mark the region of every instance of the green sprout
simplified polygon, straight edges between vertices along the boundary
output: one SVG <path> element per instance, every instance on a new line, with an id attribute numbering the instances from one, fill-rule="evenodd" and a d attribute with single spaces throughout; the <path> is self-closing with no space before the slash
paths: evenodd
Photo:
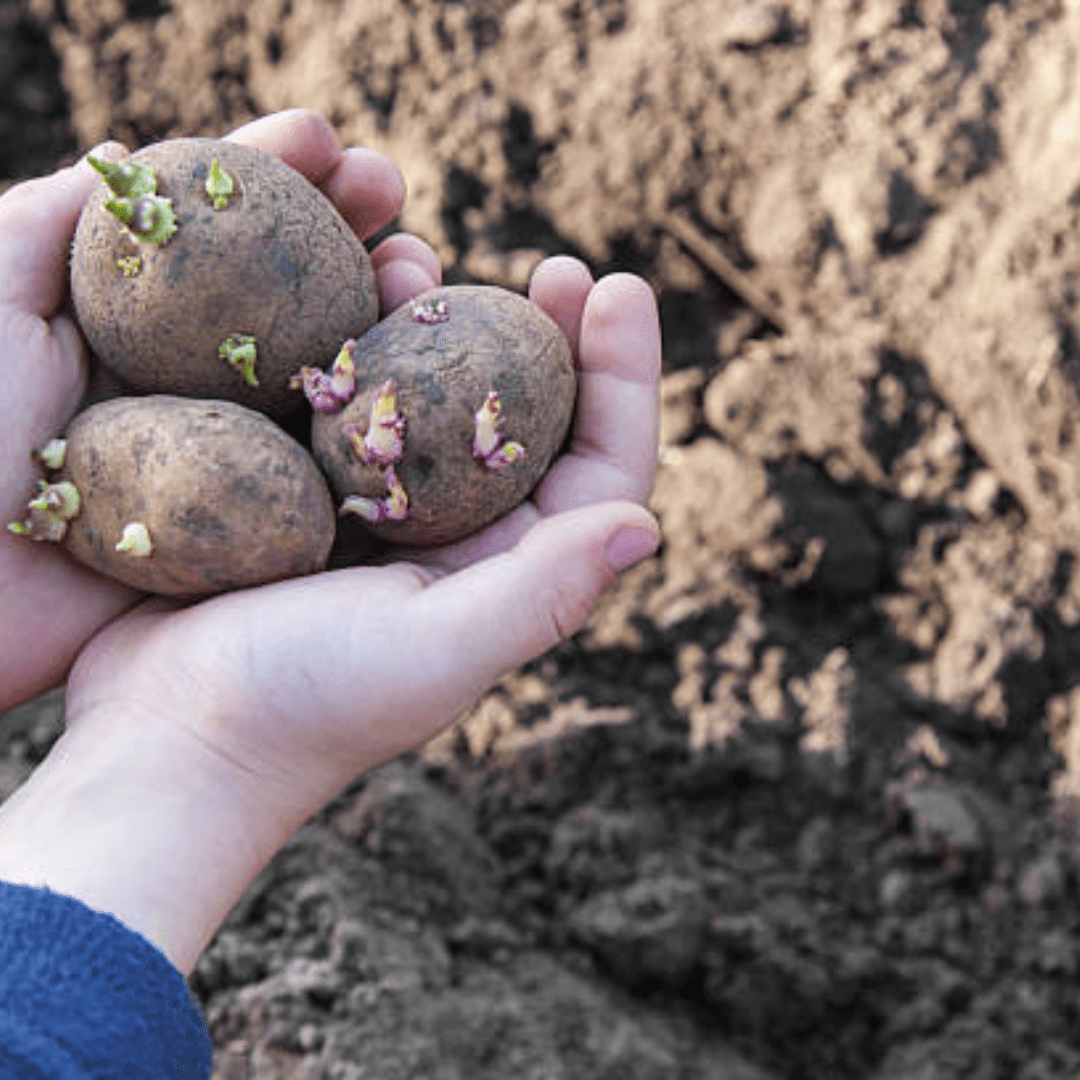
<path id="1" fill-rule="evenodd" d="M 156 177 L 151 166 L 127 161 L 107 162 L 88 154 L 87 162 L 102 176 L 113 195 L 124 198 L 136 198 L 146 195 L 156 195 L 157 191 Z"/>
<path id="2" fill-rule="evenodd" d="M 54 438 L 33 453 L 33 458 L 49 470 L 58 470 L 63 467 L 66 455 L 67 444 L 66 440 L 59 438 Z"/>
<path id="3" fill-rule="evenodd" d="M 152 554 L 153 546 L 148 530 L 142 522 L 130 522 L 123 527 L 121 539 L 113 546 L 117 552 L 124 553 L 136 558 L 145 558 Z"/>
<path id="4" fill-rule="evenodd" d="M 227 337 L 221 344 L 219 348 L 219 356 L 239 371 L 247 383 L 254 388 L 259 386 L 255 372 L 255 365 L 257 357 L 256 342 L 255 336 L 239 334 Z"/>
<path id="5" fill-rule="evenodd" d="M 52 513 L 65 520 L 70 520 L 78 514 L 81 504 L 78 490 L 69 480 L 51 484 L 41 481 L 38 494 L 28 505 L 29 509 Z"/>
<path id="6" fill-rule="evenodd" d="M 104 205 L 132 234 L 137 240 L 158 245 L 165 244 L 177 230 L 176 217 L 170 200 L 154 195 L 142 195 L 136 198 L 109 199 Z"/>
<path id="7" fill-rule="evenodd" d="M 52 484 L 39 480 L 37 494 L 27 505 L 28 515 L 25 521 L 8 523 L 7 528 L 14 535 L 26 537 L 36 541 L 60 542 L 65 535 L 69 521 L 78 515 L 81 507 L 80 495 L 75 485 L 68 480 Z"/>
<path id="8" fill-rule="evenodd" d="M 138 256 L 128 256 L 117 259 L 116 265 L 123 273 L 123 277 L 130 277 L 137 276 L 141 270 L 141 258 Z"/>
<path id="9" fill-rule="evenodd" d="M 227 206 L 229 197 L 234 194 L 235 186 L 231 177 L 220 168 L 218 161 L 214 158 L 211 164 L 208 178 L 206 182 L 205 189 L 212 200 L 214 209 L 219 211 Z"/>
<path id="10" fill-rule="evenodd" d="M 156 175 L 150 166 L 125 160 L 118 162 L 105 162 L 88 154 L 87 161 L 103 178 L 115 198 L 109 200 L 103 205 L 139 240 L 160 245 L 165 243 L 176 230 L 176 219 L 171 200 L 158 196 Z M 138 273 L 138 267 L 130 271 L 121 265 L 126 277 Z"/>

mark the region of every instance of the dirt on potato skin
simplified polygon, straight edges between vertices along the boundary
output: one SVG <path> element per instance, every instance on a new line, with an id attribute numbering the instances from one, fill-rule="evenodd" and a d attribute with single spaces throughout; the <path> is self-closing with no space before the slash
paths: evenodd
<path id="1" fill-rule="evenodd" d="M 401 165 L 411 188 L 402 223 L 433 242 L 451 278 L 522 287 L 540 254 L 577 252 L 594 268 L 643 272 L 658 291 L 665 333 L 664 448 L 654 502 L 666 536 L 659 556 L 624 576 L 583 634 L 503 682 L 440 741 L 349 789 L 265 870 L 206 953 L 193 978 L 218 1045 L 218 1079 L 308 1077 L 848 1077 L 895 1080 L 1074 1077 L 1080 1064 L 1075 983 L 1080 964 L 1075 808 L 1080 789 L 1076 248 L 1080 100 L 1070 78 L 1080 40 L 1075 4 L 1017 3 L 628 0 L 334 3 L 24 0 L 57 52 L 80 146 L 114 135 L 134 145 L 172 134 L 215 135 L 255 114 L 297 104 L 325 111 L 344 139 L 379 146 Z M 45 751 L 59 724 L 55 698 L 3 719 L 8 749 L 0 779 L 10 790 Z"/>

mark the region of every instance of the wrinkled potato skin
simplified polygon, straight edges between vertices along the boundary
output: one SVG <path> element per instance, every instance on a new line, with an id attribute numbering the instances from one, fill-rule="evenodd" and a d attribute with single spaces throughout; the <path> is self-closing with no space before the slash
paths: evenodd
<path id="1" fill-rule="evenodd" d="M 304 405 L 303 395 L 288 388 L 289 377 L 303 365 L 328 366 L 344 339 L 361 335 L 378 317 L 378 300 L 374 274 L 366 250 L 326 197 L 300 174 L 268 153 L 224 140 L 182 139 L 159 143 L 134 153 L 129 160 L 151 163 L 157 175 L 158 194 L 171 199 L 179 228 L 163 246 L 138 242 L 103 205 L 112 196 L 103 180 L 91 195 L 78 224 L 73 251 L 71 278 L 76 315 L 95 355 L 126 384 L 136 391 L 235 401 L 279 418 Z M 257 341 L 256 389 L 217 354 L 222 340 L 237 334 L 253 335 Z M 214 158 L 234 180 L 235 190 L 226 207 L 216 211 L 204 186 Z M 134 255 L 142 258 L 139 273 L 125 277 L 117 261 Z"/>
<path id="2" fill-rule="evenodd" d="M 226 401 L 198 401 L 162 395 L 142 398 L 117 398 L 94 405 L 74 418 L 68 429 L 66 459 L 58 478 L 72 481 L 81 493 L 81 511 L 70 523 L 62 544 L 79 562 L 138 589 L 173 596 L 201 596 L 315 572 L 324 568 L 334 538 L 336 513 L 325 481 L 308 452 L 263 415 Z M 138 521 L 147 527 L 154 547 L 146 559 L 114 550 L 126 524 Z"/>
<path id="3" fill-rule="evenodd" d="M 406 304 L 369 331 L 356 347 L 357 395 L 340 413 L 314 415 L 312 449 L 339 499 L 351 493 L 378 498 L 387 492 L 380 469 L 360 463 L 342 429 L 351 423 L 366 432 L 374 393 L 389 379 L 396 381 L 398 410 L 406 419 L 403 456 L 395 468 L 410 500 L 407 519 L 367 525 L 373 534 L 388 542 L 422 546 L 450 543 L 476 531 L 525 501 L 549 467 L 568 433 L 576 395 L 576 375 L 569 345 L 556 324 L 534 304 L 509 290 L 488 286 L 449 286 L 425 292 L 416 302 L 446 300 L 447 321 L 427 324 L 415 318 L 413 305 Z M 518 441 L 526 448 L 523 458 L 495 471 L 473 457 L 474 415 L 491 389 L 501 393 L 505 441 Z"/>

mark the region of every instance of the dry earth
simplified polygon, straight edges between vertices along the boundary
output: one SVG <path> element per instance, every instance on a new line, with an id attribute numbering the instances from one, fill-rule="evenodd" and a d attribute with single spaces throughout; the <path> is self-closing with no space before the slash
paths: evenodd
<path id="1" fill-rule="evenodd" d="M 658 557 L 626 576 L 582 635 L 497 687 L 447 737 L 357 785 L 299 835 L 250 889 L 193 976 L 218 1046 L 218 1080 L 498 1078 L 1043 1080 L 1080 1074 L 1080 883 L 1074 838 L 1080 782 L 1080 337 L 1076 308 L 1080 254 L 1080 5 L 1074 0 L 471 0 L 127 0 L 0 0 L 0 121 L 7 176 L 27 175 L 109 135 L 136 145 L 175 133 L 216 134 L 256 114 L 298 104 L 325 112 L 345 140 L 376 145 L 400 162 L 411 190 L 401 224 L 432 241 L 454 279 L 522 286 L 543 253 L 576 252 L 595 268 L 640 271 L 659 293 L 665 330 L 664 448 L 654 501 L 666 538 Z M 14 788 L 57 736 L 61 702 L 54 696 L 0 719 L 0 795 Z"/>

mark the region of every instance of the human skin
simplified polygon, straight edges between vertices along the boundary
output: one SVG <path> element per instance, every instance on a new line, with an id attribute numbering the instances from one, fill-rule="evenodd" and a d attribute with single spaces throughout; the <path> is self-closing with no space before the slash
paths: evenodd
<path id="1" fill-rule="evenodd" d="M 0 534 L 0 707 L 15 704 L 67 677 L 65 732 L 35 774 L 0 807 L 0 880 L 48 886 L 115 916 L 154 943 L 187 973 L 246 886 L 296 829 L 358 775 L 419 744 L 448 725 L 502 675 L 579 630 L 616 573 L 653 552 L 659 540 L 656 522 L 643 507 L 653 485 L 657 452 L 660 337 L 654 295 L 641 279 L 620 273 L 595 282 L 581 262 L 558 256 L 539 265 L 530 283 L 529 297 L 555 319 L 571 343 L 579 373 L 578 405 L 570 443 L 528 503 L 464 542 L 432 551 L 388 553 L 378 565 L 356 566 L 216 597 L 194 605 L 141 596 L 74 566 L 52 546 Z M 7 436 L 0 447 L 0 512 L 15 520 L 34 480 L 29 452 L 59 432 L 86 392 L 86 358 L 76 328 L 63 309 L 67 248 L 79 209 L 95 179 L 82 165 L 14 189 L 0 201 L 0 416 Z M 318 184 L 362 237 L 395 218 L 405 193 L 401 178 L 387 160 L 369 150 L 342 151 L 328 125 L 310 113 L 290 112 L 258 121 L 233 135 L 277 153 Z M 372 252 L 385 312 L 438 282 L 438 264 L 427 245 L 398 234 Z"/>

